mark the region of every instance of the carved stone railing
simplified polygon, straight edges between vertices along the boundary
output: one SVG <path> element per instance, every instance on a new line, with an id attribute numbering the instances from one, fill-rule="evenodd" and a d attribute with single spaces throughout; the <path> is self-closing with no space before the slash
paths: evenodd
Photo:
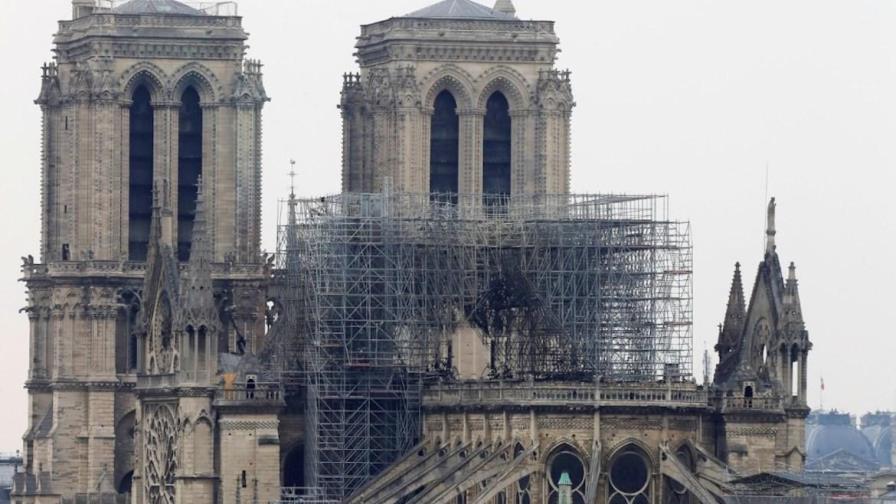
<path id="1" fill-rule="evenodd" d="M 750 397 L 737 396 L 733 397 L 723 397 L 722 402 L 722 411 L 749 410 L 783 410 L 783 402 L 781 398 L 773 397 Z"/>
<path id="2" fill-rule="evenodd" d="M 226 388 L 217 390 L 215 396 L 215 403 L 218 405 L 235 405 L 247 403 L 275 403 L 280 404 L 283 400 L 283 395 L 281 387 L 279 383 L 258 383 L 253 385 L 246 385 Z"/>
<path id="3" fill-rule="evenodd" d="M 206 371 L 192 372 L 194 371 L 180 371 L 175 373 L 152 375 L 137 375 L 136 388 L 141 389 L 166 388 L 204 386 L 211 386 L 209 373 Z"/>
<path id="4" fill-rule="evenodd" d="M 481 404 L 486 405 L 517 405 L 524 406 L 553 405 L 632 406 L 707 407 L 709 403 L 707 392 L 692 384 L 639 384 L 635 385 L 619 384 L 535 384 L 523 382 L 471 382 L 465 383 L 430 386 L 424 392 L 423 401 L 424 407 L 445 407 Z"/>

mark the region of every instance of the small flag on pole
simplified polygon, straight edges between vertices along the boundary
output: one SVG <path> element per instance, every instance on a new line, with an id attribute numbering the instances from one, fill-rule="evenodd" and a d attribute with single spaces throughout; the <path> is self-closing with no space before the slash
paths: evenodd
<path id="1" fill-rule="evenodd" d="M 822 391 L 825 390 L 825 386 L 824 381 L 822 376 L 821 381 L 821 389 Z"/>

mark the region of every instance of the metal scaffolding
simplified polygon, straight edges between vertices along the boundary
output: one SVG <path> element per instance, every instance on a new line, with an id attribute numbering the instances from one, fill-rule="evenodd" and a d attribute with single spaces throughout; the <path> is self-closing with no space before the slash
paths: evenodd
<path id="1" fill-rule="evenodd" d="M 278 229 L 278 266 L 286 287 L 282 305 L 290 328 L 278 335 L 280 353 L 305 356 L 289 372 L 300 371 L 306 395 L 306 483 L 339 500 L 356 489 L 417 443 L 422 390 L 426 381 L 455 379 L 456 373 L 449 337 L 461 327 L 473 328 L 490 354 L 488 378 L 636 381 L 687 380 L 692 373 L 691 256 L 689 224 L 669 220 L 667 198 L 657 196 L 583 195 L 530 195 L 503 197 L 388 193 L 346 194 L 316 199 L 289 201 L 289 220 Z"/>

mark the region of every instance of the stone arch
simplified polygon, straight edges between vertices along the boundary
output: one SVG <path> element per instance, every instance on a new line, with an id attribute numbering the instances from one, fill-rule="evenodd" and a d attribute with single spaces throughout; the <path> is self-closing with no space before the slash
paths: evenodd
<path id="1" fill-rule="evenodd" d="M 587 476 L 589 471 L 587 452 L 580 447 L 578 443 L 570 439 L 563 439 L 553 445 L 543 453 L 545 495 L 552 501 L 557 498 L 557 493 L 561 487 L 561 478 L 564 473 L 570 478 L 574 502 L 584 501 Z"/>
<path id="2" fill-rule="evenodd" d="M 198 475 L 203 474 L 211 474 L 213 471 L 212 456 L 213 440 L 212 436 L 213 430 L 213 426 L 211 420 L 206 416 L 200 413 L 193 425 L 193 457 L 194 473 Z"/>
<path id="3" fill-rule="evenodd" d="M 151 102 L 155 104 L 164 101 L 168 98 L 165 84 L 167 77 L 163 69 L 153 63 L 144 61 L 135 64 L 124 71 L 119 82 L 119 89 L 124 100 L 130 100 L 135 90 L 141 85 L 145 86 L 150 94 Z"/>
<path id="4" fill-rule="evenodd" d="M 172 90 L 172 98 L 177 101 L 180 101 L 181 97 L 188 87 L 192 86 L 198 93 L 200 97 L 200 101 L 203 105 L 217 102 L 223 94 L 223 90 L 217 78 L 213 72 L 205 66 L 195 62 L 191 62 L 179 68 L 172 76 L 170 80 L 173 84 L 171 88 Z"/>
<path id="5" fill-rule="evenodd" d="M 301 442 L 296 442 L 287 450 L 283 450 L 283 454 L 281 460 L 281 485 L 284 487 L 302 487 L 306 485 L 305 476 L 305 445 Z"/>
<path id="6" fill-rule="evenodd" d="M 486 83 L 479 92 L 476 107 L 480 109 L 484 109 L 487 101 L 495 91 L 499 91 L 506 97 L 509 103 L 511 112 L 528 108 L 529 106 L 529 97 L 528 86 L 524 77 L 517 71 L 511 68 L 503 66 L 498 66 L 484 73 L 478 80 Z"/>
<path id="7" fill-rule="evenodd" d="M 604 467 L 608 467 L 608 465 L 619 453 L 632 446 L 639 448 L 648 459 L 652 470 L 656 471 L 659 466 L 659 462 L 653 449 L 640 439 L 631 437 L 622 440 L 617 443 L 609 450 L 606 458 Z"/>
<path id="8" fill-rule="evenodd" d="M 762 360 L 763 356 L 763 345 L 768 346 L 771 341 L 771 325 L 768 319 L 764 317 L 760 317 L 754 324 L 751 333 L 751 340 L 748 348 L 751 354 L 751 360 L 758 366 L 763 364 Z"/>
<path id="9" fill-rule="evenodd" d="M 433 108 L 436 97 L 443 91 L 449 91 L 455 99 L 458 109 L 472 108 L 473 104 L 473 81 L 469 74 L 459 67 L 449 64 L 438 68 L 426 78 L 427 84 L 422 88 L 427 90 L 423 105 L 428 110 Z"/>
<path id="10" fill-rule="evenodd" d="M 113 480 L 119 493 L 126 493 L 130 490 L 134 467 L 133 465 L 135 449 L 136 423 L 136 409 L 131 409 L 120 416 L 115 423 L 115 459 Z"/>
<path id="11" fill-rule="evenodd" d="M 658 465 L 652 451 L 640 440 L 630 438 L 618 444 L 607 459 L 607 502 L 646 502 L 651 501 L 655 490 L 654 479 L 658 472 Z"/>
<path id="12" fill-rule="evenodd" d="M 124 495 L 130 494 L 132 489 L 132 485 L 134 470 L 132 469 L 116 480 L 117 482 L 116 487 L 117 493 Z"/>
<path id="13" fill-rule="evenodd" d="M 587 450 L 574 439 L 564 437 L 557 440 L 545 449 L 540 451 L 538 463 L 541 464 L 545 464 L 552 455 L 565 448 L 573 451 L 585 461 L 587 458 Z M 516 442 L 520 444 L 525 448 L 526 444 L 519 441 Z"/>

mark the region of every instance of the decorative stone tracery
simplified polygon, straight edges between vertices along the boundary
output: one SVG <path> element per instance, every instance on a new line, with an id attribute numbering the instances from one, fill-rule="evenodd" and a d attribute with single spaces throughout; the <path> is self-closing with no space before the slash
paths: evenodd
<path id="1" fill-rule="evenodd" d="M 168 403 L 154 404 L 146 404 L 144 419 L 146 423 L 145 433 L 143 476 L 147 500 L 148 504 L 175 504 L 175 480 L 178 468 L 178 445 L 179 437 L 176 407 Z"/>

